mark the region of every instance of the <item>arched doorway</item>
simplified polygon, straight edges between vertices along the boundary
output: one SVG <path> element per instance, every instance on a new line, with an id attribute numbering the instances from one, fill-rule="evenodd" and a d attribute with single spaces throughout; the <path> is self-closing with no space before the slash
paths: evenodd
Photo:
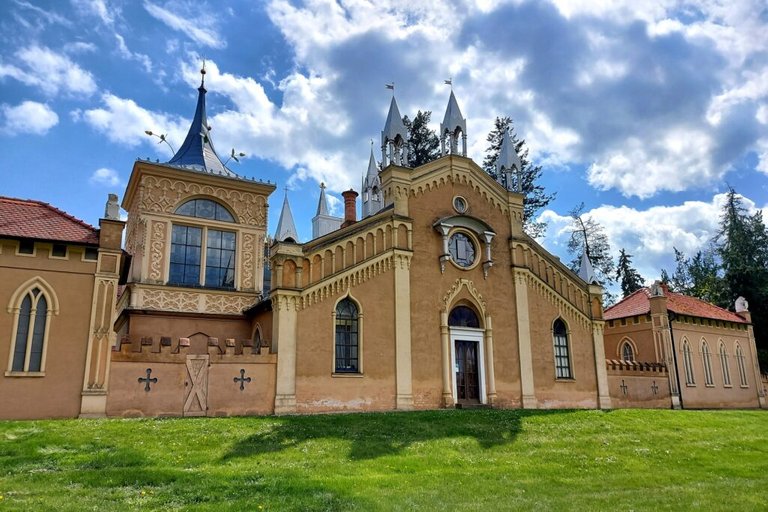
<path id="1" fill-rule="evenodd" d="M 478 315 L 473 308 L 466 305 L 458 305 L 451 310 L 448 318 L 451 346 L 451 359 L 453 363 L 453 395 L 456 404 L 467 405 L 486 403 L 484 379 L 484 362 L 483 331 L 481 327 Z"/>

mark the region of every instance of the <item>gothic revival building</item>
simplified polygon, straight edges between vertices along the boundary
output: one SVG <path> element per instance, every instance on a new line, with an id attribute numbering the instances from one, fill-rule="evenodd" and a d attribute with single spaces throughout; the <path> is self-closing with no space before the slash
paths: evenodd
<path id="1" fill-rule="evenodd" d="M 662 349 L 666 315 L 653 297 L 649 312 L 617 307 L 608 327 L 620 331 L 626 317 L 654 323 L 649 339 L 625 333 L 624 346 L 604 337 L 602 293 L 586 257 L 577 276 L 523 232 L 523 195 L 520 189 L 521 163 L 508 135 L 504 136 L 495 181 L 467 156 L 467 124 L 452 90 L 440 130 L 441 158 L 418 167 L 410 167 L 406 131 L 394 95 L 381 135 L 381 166 L 372 153 L 362 181 L 362 218 L 357 219 L 357 191 L 344 191 L 344 218 L 331 216 L 322 183 L 310 240 L 301 242 L 286 192 L 274 238 L 267 236 L 268 199 L 276 186 L 235 175 L 217 156 L 207 123 L 203 80 L 194 117 L 184 144 L 168 163 L 136 160 L 121 204 L 128 214 L 124 252 L 120 248 L 121 223 L 112 200 L 99 232 L 61 213 L 49 214 L 73 229 L 47 231 L 28 216 L 15 213 L 18 226 L 10 228 L 0 221 L 0 258 L 6 314 L 0 322 L 0 356 L 9 362 L 0 387 L 1 417 L 283 414 L 334 411 L 406 410 L 451 407 L 608 408 L 618 405 L 676 406 L 667 352 Z M 734 367 L 747 371 L 748 391 L 739 391 L 738 406 L 762 407 L 762 389 L 754 369 L 754 342 L 747 314 L 726 320 L 732 335 L 724 344 Z M 627 342 L 637 358 L 654 352 L 656 393 L 666 393 L 666 401 L 638 394 L 648 383 L 637 368 L 627 368 Z M 723 399 L 696 398 L 687 389 L 682 401 L 705 406 L 723 405 Z"/>

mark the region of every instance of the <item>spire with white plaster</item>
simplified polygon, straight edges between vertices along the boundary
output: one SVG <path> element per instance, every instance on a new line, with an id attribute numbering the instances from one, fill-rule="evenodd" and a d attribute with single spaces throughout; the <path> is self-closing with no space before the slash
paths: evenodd
<path id="1" fill-rule="evenodd" d="M 408 138 L 407 131 L 403 121 L 393 92 L 393 94 L 388 114 L 383 131 L 381 133 L 382 164 L 383 168 L 390 164 L 408 166 L 408 147 L 407 142 Z"/>
<path id="2" fill-rule="evenodd" d="M 448 154 L 458 154 L 459 136 L 462 142 L 461 155 L 466 156 L 467 150 L 466 118 L 463 117 L 452 88 L 443 121 L 440 125 L 441 154 L 444 156 Z M 451 83 L 447 80 L 446 83 Z"/>

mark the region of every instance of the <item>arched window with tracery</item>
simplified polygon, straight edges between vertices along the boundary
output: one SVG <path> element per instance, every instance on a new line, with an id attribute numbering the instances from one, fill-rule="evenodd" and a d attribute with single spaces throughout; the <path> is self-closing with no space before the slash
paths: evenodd
<path id="1" fill-rule="evenodd" d="M 571 366 L 569 348 L 567 327 L 563 319 L 557 318 L 553 325 L 553 341 L 555 360 L 556 378 L 561 379 L 568 379 L 572 378 Z"/>
<path id="2" fill-rule="evenodd" d="M 721 340 L 719 347 L 719 354 L 723 376 L 724 386 L 731 386 L 731 381 L 729 365 L 728 356 L 727 350 L 724 343 Z"/>
<path id="3" fill-rule="evenodd" d="M 632 362 L 635 360 L 634 350 L 630 342 L 625 340 L 622 346 L 621 352 L 622 356 L 622 360 Z"/>
<path id="4" fill-rule="evenodd" d="M 356 373 L 360 371 L 359 336 L 359 311 L 356 303 L 349 298 L 345 298 L 337 304 L 335 314 L 335 372 L 340 373 Z"/>
<path id="5" fill-rule="evenodd" d="M 712 368 L 711 361 L 711 354 L 708 345 L 707 341 L 702 341 L 702 356 L 705 378 L 705 386 L 713 386 L 714 384 Z"/>
<path id="6" fill-rule="evenodd" d="M 453 308 L 450 313 L 448 321 L 448 325 L 452 327 L 480 328 L 479 318 L 473 309 L 467 306 L 460 305 Z"/>
<path id="7" fill-rule="evenodd" d="M 48 299 L 40 286 L 34 286 L 18 297 L 10 309 L 14 314 L 14 325 L 12 339 L 12 348 L 10 352 L 8 371 L 22 373 L 38 373 L 44 371 L 45 361 L 45 356 L 50 318 L 52 310 Z"/>
<path id="8" fill-rule="evenodd" d="M 692 352 L 689 344 L 687 340 L 684 340 L 683 345 L 683 357 L 685 376 L 686 380 L 686 384 L 691 386 L 695 385 L 695 381 L 693 369 L 693 365 Z"/>
<path id="9" fill-rule="evenodd" d="M 747 387 L 748 383 L 745 359 L 741 346 L 737 342 L 735 352 L 739 372 L 740 380 L 740 385 L 743 387 Z"/>

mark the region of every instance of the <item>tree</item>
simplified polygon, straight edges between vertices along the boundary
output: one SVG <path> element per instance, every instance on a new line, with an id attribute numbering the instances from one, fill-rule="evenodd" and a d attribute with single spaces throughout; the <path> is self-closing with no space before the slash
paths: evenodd
<path id="1" fill-rule="evenodd" d="M 735 192 L 733 188 L 729 189 L 720 220 L 720 229 L 715 239 L 718 254 L 720 258 L 726 287 L 726 297 L 730 306 L 739 295 L 745 297 L 750 305 L 756 341 L 763 358 L 761 362 L 764 370 L 768 365 L 768 233 L 760 211 L 750 216 L 743 205 L 742 197 Z"/>
<path id="2" fill-rule="evenodd" d="M 410 120 L 407 115 L 403 117 L 403 122 L 408 132 L 408 142 L 409 164 L 413 167 L 417 167 L 436 159 L 441 155 L 439 150 L 440 144 L 439 139 L 434 130 L 428 128 L 431 117 L 431 111 L 425 111 L 423 112 L 419 110 L 413 120 Z"/>
<path id="3" fill-rule="evenodd" d="M 575 258 L 571 261 L 570 268 L 577 272 L 580 266 L 582 254 L 586 254 L 589 259 L 599 283 L 604 289 L 604 304 L 610 304 L 614 301 L 615 297 L 607 288 L 614 283 L 613 277 L 616 271 L 614 261 L 611 255 L 610 244 L 602 226 L 590 216 L 584 214 L 584 203 L 582 203 L 570 212 L 573 222 L 572 232 L 568 244 L 568 251 Z"/>
<path id="4" fill-rule="evenodd" d="M 632 293 L 642 288 L 644 284 L 643 279 L 637 270 L 632 266 L 631 261 L 632 256 L 626 253 L 625 249 L 621 248 L 616 273 L 616 278 L 619 282 L 622 290 L 623 296 L 626 297 Z"/>
<path id="5" fill-rule="evenodd" d="M 705 301 L 726 308 L 730 305 L 727 295 L 727 287 L 722 275 L 721 268 L 717 260 L 715 248 L 710 247 L 704 250 L 700 250 L 691 258 L 687 258 L 684 253 L 676 248 L 673 248 L 675 253 L 676 267 L 669 284 L 671 290 L 676 292 L 695 297 Z"/>
<path id="6" fill-rule="evenodd" d="M 511 140 L 522 164 L 521 175 L 521 189 L 525 197 L 524 206 L 524 229 L 531 237 L 536 238 L 543 236 L 547 226 L 546 222 L 538 222 L 534 220 L 538 212 L 545 207 L 555 198 L 555 194 L 547 194 L 543 186 L 537 183 L 542 174 L 542 166 L 534 166 L 528 159 L 528 150 L 523 139 L 518 139 L 514 129 L 512 119 L 506 116 L 504 117 L 496 117 L 493 128 L 486 138 L 488 145 L 482 167 L 494 179 L 498 178 L 495 167 L 501 148 L 502 138 L 505 131 L 509 128 Z"/>

